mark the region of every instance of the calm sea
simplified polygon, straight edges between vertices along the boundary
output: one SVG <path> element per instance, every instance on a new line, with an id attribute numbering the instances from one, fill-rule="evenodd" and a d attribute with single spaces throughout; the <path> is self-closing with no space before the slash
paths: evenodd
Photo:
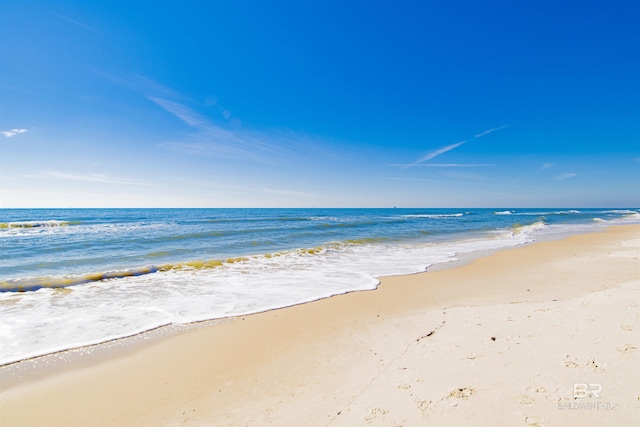
<path id="1" fill-rule="evenodd" d="M 639 209 L 54 209 L 2 209 L 0 217 L 0 364 L 60 350 L 102 342 L 166 325 L 235 316 L 305 302 L 345 292 L 376 288 L 380 276 L 420 272 L 434 264 L 455 260 L 456 254 L 524 244 L 538 238 L 593 230 L 606 225 L 640 221 Z"/>

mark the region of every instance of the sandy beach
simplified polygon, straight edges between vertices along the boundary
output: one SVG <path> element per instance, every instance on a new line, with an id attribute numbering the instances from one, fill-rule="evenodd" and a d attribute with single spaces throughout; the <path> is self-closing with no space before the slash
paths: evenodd
<path id="1" fill-rule="evenodd" d="M 554 241 L 536 243 L 499 252 L 453 268 L 419 274 L 383 278 L 378 290 L 349 293 L 302 305 L 256 314 L 123 348 L 84 360 L 80 356 L 72 364 L 56 365 L 57 354 L 0 368 L 0 419 L 2 426 L 111 425 L 151 426 L 250 425 L 395 426 L 524 425 L 640 426 L 640 225 L 628 225 Z"/>

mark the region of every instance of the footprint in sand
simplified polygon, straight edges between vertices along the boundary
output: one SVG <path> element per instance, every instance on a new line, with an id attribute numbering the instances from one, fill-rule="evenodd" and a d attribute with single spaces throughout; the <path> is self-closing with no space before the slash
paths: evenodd
<path id="1" fill-rule="evenodd" d="M 543 427 L 544 425 L 543 421 L 541 419 L 533 417 L 526 417 L 525 419 L 525 423 L 527 427 Z"/>
<path id="2" fill-rule="evenodd" d="M 590 359 L 585 365 L 586 367 L 591 370 L 595 373 L 606 373 L 606 370 L 601 364 L 597 363 L 594 359 Z"/>
<path id="3" fill-rule="evenodd" d="M 428 400 L 416 400 L 416 405 L 418 409 L 421 413 L 423 417 L 428 418 L 432 410 L 432 401 Z"/>
<path id="4" fill-rule="evenodd" d="M 593 359 L 587 361 L 584 366 L 588 369 L 595 373 L 605 373 L 606 370 L 602 364 L 597 362 Z M 580 365 L 576 362 L 578 362 L 577 358 L 567 355 L 564 363 L 566 367 L 573 368 L 578 368 Z"/>
<path id="5" fill-rule="evenodd" d="M 578 368 L 579 366 L 576 358 L 569 355 L 567 355 L 566 358 L 567 359 L 564 363 L 566 367 L 573 368 Z"/>
<path id="6" fill-rule="evenodd" d="M 557 402 L 560 398 L 557 396 L 549 392 L 546 388 L 542 386 L 537 386 L 539 387 L 528 387 L 525 389 L 527 392 L 539 395 L 542 395 L 546 401 L 551 402 Z M 535 397 L 531 398 L 534 399 L 534 403 L 535 401 Z M 521 396 L 526 396 L 526 394 L 525 394 Z M 556 392 L 558 391 L 557 389 Z"/>
<path id="7" fill-rule="evenodd" d="M 390 412 L 387 410 L 380 408 L 373 408 L 369 410 L 370 414 L 369 416 L 364 417 L 364 421 L 368 423 L 373 421 L 378 418 L 383 417 Z"/>
<path id="8" fill-rule="evenodd" d="M 622 355 L 626 357 L 628 354 L 637 349 L 636 345 L 626 344 L 625 345 L 617 349 L 618 352 L 622 353 Z"/>
<path id="9" fill-rule="evenodd" d="M 522 405 L 531 405 L 535 403 L 536 402 L 535 398 L 532 397 L 526 394 L 522 394 L 517 396 L 517 401 Z"/>
<path id="10" fill-rule="evenodd" d="M 477 393 L 477 390 L 472 388 L 466 387 L 462 388 L 458 388 L 451 391 L 447 397 L 447 399 L 462 399 L 467 400 L 471 396 Z"/>
<path id="11" fill-rule="evenodd" d="M 472 395 L 476 394 L 477 390 L 472 388 L 466 387 L 462 388 L 458 388 L 453 390 L 445 397 L 440 400 L 447 400 L 456 399 L 452 400 L 450 405 L 454 407 L 458 405 L 459 400 L 468 400 Z"/>

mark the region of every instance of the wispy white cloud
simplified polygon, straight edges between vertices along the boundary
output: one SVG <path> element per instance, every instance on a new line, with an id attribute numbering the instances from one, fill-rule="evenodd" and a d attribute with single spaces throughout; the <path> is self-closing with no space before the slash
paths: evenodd
<path id="1" fill-rule="evenodd" d="M 211 95 L 206 97 L 202 102 L 195 101 L 165 85 L 147 77 L 136 74 L 122 76 L 103 73 L 105 79 L 139 93 L 165 111 L 189 126 L 191 130 L 173 139 L 166 140 L 157 144 L 158 148 L 191 155 L 241 159 L 264 163 L 279 164 L 285 162 L 305 160 L 321 157 L 337 157 L 328 147 L 329 142 L 323 139 L 285 129 L 258 131 L 252 131 L 242 128 L 242 121 L 219 103 L 217 98 Z M 225 121 L 221 124 L 217 123 L 215 118 L 211 117 L 212 108 L 220 114 L 216 119 Z"/>
<path id="2" fill-rule="evenodd" d="M 314 195 L 313 194 L 305 192 L 286 190 L 274 189 L 266 188 L 262 188 L 263 192 L 276 194 L 292 196 L 303 197 L 311 197 Z"/>
<path id="3" fill-rule="evenodd" d="M 577 174 L 575 173 L 564 173 L 554 177 L 555 180 L 563 180 L 577 176 Z"/>
<path id="4" fill-rule="evenodd" d="M 169 98 L 174 100 L 178 99 L 182 99 L 186 100 L 186 98 L 171 88 L 160 83 L 154 80 L 139 74 L 134 73 L 118 74 L 109 72 L 102 69 L 93 69 L 93 72 L 105 80 L 111 83 L 143 95 L 145 98 L 160 97 Z"/>
<path id="5" fill-rule="evenodd" d="M 475 138 L 479 138 L 483 136 L 487 135 L 494 132 L 505 128 L 509 126 L 510 125 L 504 125 L 502 126 L 486 130 L 478 134 L 474 135 Z"/>
<path id="6" fill-rule="evenodd" d="M 49 12 L 75 25 L 90 31 L 100 34 L 101 33 L 94 28 L 81 22 L 80 22 L 69 17 L 56 12 L 50 11 Z"/>
<path id="7" fill-rule="evenodd" d="M 424 167 L 477 167 L 492 167 L 496 165 L 492 164 L 463 164 L 453 163 L 441 164 L 423 163 L 425 164 L 420 164 L 415 166 Z"/>
<path id="8" fill-rule="evenodd" d="M 21 134 L 27 132 L 27 129 L 11 129 L 7 131 L 2 131 L 2 133 L 5 137 L 10 138 L 16 135 Z"/>
<path id="9" fill-rule="evenodd" d="M 141 75 L 131 74 L 125 76 L 102 73 L 104 78 L 118 85 L 137 92 L 191 128 L 191 130 L 178 137 L 157 144 L 158 148 L 169 150 L 182 154 L 213 157 L 219 157 L 241 159 L 264 163 L 277 163 L 306 160 L 319 157 L 330 158 L 338 158 L 329 145 L 330 141 L 286 129 L 252 131 L 242 128 L 242 121 L 237 117 L 233 116 L 229 110 L 220 105 L 217 98 L 211 95 L 206 97 L 203 102 L 195 101 L 163 84 Z M 224 124 L 219 124 L 211 116 L 211 111 L 216 111 L 220 114 L 216 120 L 224 120 Z"/>
<path id="10" fill-rule="evenodd" d="M 328 155 L 321 147 L 323 143 L 316 139 L 287 130 L 263 132 L 255 132 L 239 129 L 230 129 L 214 124 L 195 110 L 175 101 L 153 96 L 147 96 L 150 100 L 195 130 L 177 141 L 161 143 L 160 147 L 182 153 L 203 156 L 218 156 L 247 159 L 263 162 L 275 162 L 297 160 L 317 155 Z"/>
<path id="11" fill-rule="evenodd" d="M 401 177 L 386 177 L 385 179 L 397 181 L 419 182 L 445 183 L 449 183 L 449 181 L 447 180 L 441 179 L 423 178 Z"/>
<path id="12" fill-rule="evenodd" d="M 24 177 L 35 178 L 54 178 L 74 181 L 78 181 L 102 183 L 145 186 L 150 186 L 151 184 L 137 180 L 117 178 L 102 174 L 93 173 L 80 175 L 54 171 L 46 171 L 39 174 L 23 175 Z"/>
<path id="13" fill-rule="evenodd" d="M 284 161 L 294 161 L 309 158 L 316 154 L 325 156 L 329 155 L 320 148 L 321 143 L 317 143 L 311 138 L 284 131 L 266 133 L 243 131 L 235 131 L 212 125 L 206 125 L 194 132 L 184 136 L 181 140 L 161 143 L 157 145 L 162 148 L 181 153 L 201 156 L 233 158 L 250 160 L 265 163 L 280 163 Z"/>
<path id="14" fill-rule="evenodd" d="M 440 175 L 445 176 L 451 178 L 469 180 L 473 181 L 484 180 L 489 180 L 490 178 L 484 175 L 479 174 L 475 173 L 466 172 L 449 171 L 445 172 L 441 172 Z"/>
<path id="15" fill-rule="evenodd" d="M 407 168 L 417 166 L 440 155 L 452 150 L 466 143 L 467 139 L 459 142 L 442 147 L 432 151 L 428 153 L 414 162 L 410 164 L 406 165 L 402 165 L 403 168 Z"/>
<path id="16" fill-rule="evenodd" d="M 397 181 L 418 182 L 423 182 L 447 184 L 464 185 L 464 186 L 475 185 L 481 186 L 485 189 L 491 187 L 495 187 L 500 188 L 500 187 L 512 189 L 514 187 L 513 183 L 497 180 L 482 175 L 478 177 L 459 177 L 463 179 L 457 181 L 453 181 L 450 179 L 445 179 L 402 177 L 386 177 L 385 179 Z M 536 188 L 532 186 L 519 184 L 517 187 L 518 191 L 524 188 Z M 464 179 L 466 178 L 472 178 L 470 179 Z M 509 192 L 504 194 L 510 194 Z"/>
<path id="17" fill-rule="evenodd" d="M 441 148 L 433 151 L 422 157 L 417 163 L 421 163 L 432 159 L 442 154 L 452 150 L 462 145 L 468 141 L 464 140 Z"/>
<path id="18" fill-rule="evenodd" d="M 432 151 L 428 153 L 414 162 L 409 164 L 403 165 L 396 165 L 405 169 L 417 166 L 430 166 L 430 164 L 424 163 L 438 156 L 454 149 L 468 142 L 468 140 L 464 140 L 462 141 L 448 145 Z M 510 125 L 504 125 L 502 126 L 486 130 L 475 135 L 474 136 L 475 138 L 479 138 L 494 132 L 500 130 L 509 126 Z M 485 165 L 468 165 L 464 166 L 461 164 L 444 164 L 438 167 L 468 167 L 487 166 Z"/>
<path id="19" fill-rule="evenodd" d="M 540 169 L 541 170 L 545 170 L 550 168 L 554 166 L 554 164 L 550 163 L 543 163 Z"/>
<path id="20" fill-rule="evenodd" d="M 254 195 L 260 193 L 266 193 L 300 197 L 312 197 L 316 195 L 308 192 L 285 189 L 281 189 L 268 187 L 264 187 L 260 185 L 243 185 L 223 183 L 207 179 L 180 179 L 177 181 L 173 180 L 173 183 L 184 191 L 203 193 L 212 191 L 231 192 L 235 194 L 241 193 L 245 193 Z"/>
<path id="21" fill-rule="evenodd" d="M 194 110 L 187 107 L 177 102 L 152 96 L 148 96 L 149 99 L 190 126 L 195 127 L 201 126 L 206 123 L 204 118 Z"/>

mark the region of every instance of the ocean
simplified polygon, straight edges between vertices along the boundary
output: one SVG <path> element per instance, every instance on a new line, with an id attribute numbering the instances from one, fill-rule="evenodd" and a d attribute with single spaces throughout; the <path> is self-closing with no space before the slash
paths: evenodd
<path id="1" fill-rule="evenodd" d="M 459 254 L 501 249 L 534 241 L 594 230 L 610 225 L 640 222 L 640 209 L 379 209 L 0 209 L 0 365 L 62 350 L 95 344 L 136 334 L 163 326 L 236 316 L 288 306 L 353 291 L 374 289 L 382 276 L 421 272 L 436 264 L 454 261 Z"/>

